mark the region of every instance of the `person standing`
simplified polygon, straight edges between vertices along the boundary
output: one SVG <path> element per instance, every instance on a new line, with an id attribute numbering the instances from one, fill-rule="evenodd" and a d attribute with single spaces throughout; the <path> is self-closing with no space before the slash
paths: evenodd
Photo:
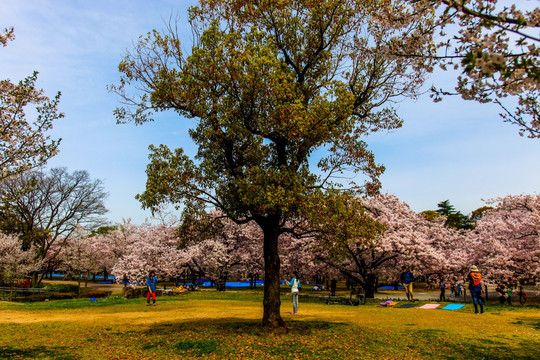
<path id="1" fill-rule="evenodd" d="M 457 283 L 456 288 L 456 297 L 461 297 L 462 293 L 462 285 L 461 283 Z"/>
<path id="2" fill-rule="evenodd" d="M 404 265 L 403 267 L 402 265 L 402 272 L 400 276 L 400 281 L 402 284 L 405 290 L 406 294 L 408 300 L 413 301 L 414 301 L 413 292 L 413 287 L 414 277 L 412 273 L 409 269 L 408 266 Z"/>
<path id="3" fill-rule="evenodd" d="M 525 304 L 527 300 L 528 296 L 525 291 L 524 292 L 523 286 L 519 285 L 519 290 L 518 294 L 519 298 L 519 301 L 521 305 L 525 305 Z"/>
<path id="4" fill-rule="evenodd" d="M 497 294 L 499 301 L 501 305 L 504 305 L 506 302 L 507 295 L 505 291 L 505 287 L 501 284 L 497 284 L 495 291 Z"/>
<path id="5" fill-rule="evenodd" d="M 335 296 L 336 294 L 337 281 L 336 279 L 332 279 L 330 285 L 331 296 Z"/>
<path id="6" fill-rule="evenodd" d="M 146 283 L 147 289 L 147 306 L 150 306 L 150 297 L 152 297 L 153 302 L 152 306 L 156 306 L 156 286 L 159 280 L 156 276 L 154 270 L 150 271 L 149 276 Z"/>
<path id="7" fill-rule="evenodd" d="M 482 314 L 484 313 L 482 295 L 483 291 L 481 281 L 482 283 L 482 277 L 476 265 L 470 266 L 470 271 L 467 277 L 469 284 L 469 289 L 473 302 L 476 314 L 478 314 L 478 306 L 480 306 L 480 313 Z"/>
<path id="8" fill-rule="evenodd" d="M 440 301 L 446 301 L 445 294 L 446 285 L 444 281 L 445 280 L 441 278 L 440 283 Z"/>
<path id="9" fill-rule="evenodd" d="M 293 308 L 293 312 L 290 313 L 294 315 L 298 314 L 298 297 L 299 289 L 301 288 L 301 284 L 298 278 L 297 272 L 293 272 L 293 276 L 291 280 L 286 284 L 291 287 L 291 292 Z"/>
<path id="10" fill-rule="evenodd" d="M 512 299 L 513 289 L 513 285 L 510 281 L 507 285 L 506 289 L 507 295 L 507 304 L 511 306 L 512 306 L 511 297 Z"/>

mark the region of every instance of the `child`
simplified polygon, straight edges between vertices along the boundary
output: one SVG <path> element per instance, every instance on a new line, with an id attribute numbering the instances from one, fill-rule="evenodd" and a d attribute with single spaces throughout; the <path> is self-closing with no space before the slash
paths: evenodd
<path id="1" fill-rule="evenodd" d="M 155 271 L 150 271 L 146 284 L 148 292 L 147 293 L 147 306 L 150 306 L 150 297 L 152 297 L 153 302 L 153 306 L 156 306 L 156 287 L 158 280 L 158 279 L 155 275 Z"/>

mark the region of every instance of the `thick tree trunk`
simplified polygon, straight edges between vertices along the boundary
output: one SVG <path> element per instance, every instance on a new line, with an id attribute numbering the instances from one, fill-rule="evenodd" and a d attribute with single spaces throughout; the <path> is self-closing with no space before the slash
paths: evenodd
<path id="1" fill-rule="evenodd" d="M 377 277 L 372 274 L 368 274 L 366 277 L 365 281 L 365 285 L 364 289 L 366 294 L 366 298 L 374 298 L 375 296 L 376 289 L 377 285 Z"/>
<path id="2" fill-rule="evenodd" d="M 280 260 L 278 250 L 279 227 L 277 225 L 263 226 L 264 238 L 264 253 L 265 269 L 263 311 L 263 326 L 268 327 L 279 327 L 286 326 L 280 315 L 280 307 L 281 303 L 280 298 Z"/>
<path id="3" fill-rule="evenodd" d="M 366 298 L 370 298 L 371 299 L 375 297 L 375 288 L 374 284 L 366 284 L 366 286 L 364 289 L 366 294 Z"/>

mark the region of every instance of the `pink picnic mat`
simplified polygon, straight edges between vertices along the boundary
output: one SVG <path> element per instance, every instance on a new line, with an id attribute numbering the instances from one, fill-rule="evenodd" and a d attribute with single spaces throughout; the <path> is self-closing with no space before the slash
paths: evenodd
<path id="1" fill-rule="evenodd" d="M 440 304 L 426 304 L 420 307 L 418 308 L 421 309 L 434 309 L 440 306 Z"/>

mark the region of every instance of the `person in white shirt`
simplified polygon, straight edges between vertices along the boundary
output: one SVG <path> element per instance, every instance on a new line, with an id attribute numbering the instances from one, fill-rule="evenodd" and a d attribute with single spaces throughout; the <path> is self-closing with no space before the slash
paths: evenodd
<path id="1" fill-rule="evenodd" d="M 290 281 L 286 281 L 287 285 L 291 287 L 291 292 L 293 307 L 293 311 L 291 314 L 295 315 L 298 314 L 298 294 L 300 287 L 301 289 L 301 284 L 298 278 L 297 272 L 293 272 L 293 276 L 291 280 Z"/>

